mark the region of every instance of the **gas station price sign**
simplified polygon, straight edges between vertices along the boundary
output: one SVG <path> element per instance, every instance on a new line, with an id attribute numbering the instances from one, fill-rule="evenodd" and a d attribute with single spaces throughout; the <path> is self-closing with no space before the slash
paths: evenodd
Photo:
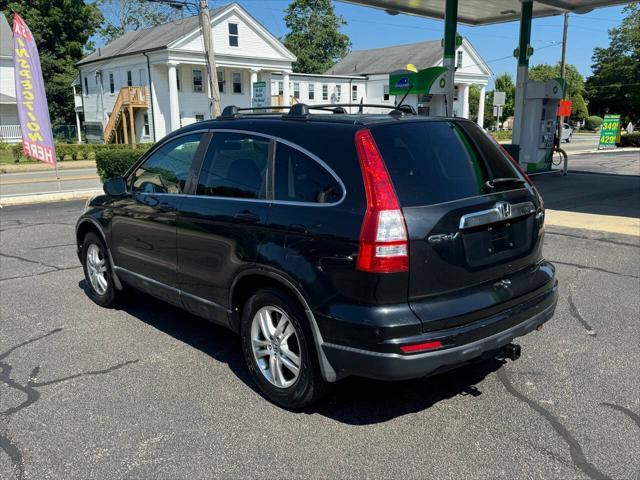
<path id="1" fill-rule="evenodd" d="M 616 148 L 616 143 L 620 134 L 620 115 L 606 114 L 601 126 L 601 130 L 598 149 L 609 149 Z"/>

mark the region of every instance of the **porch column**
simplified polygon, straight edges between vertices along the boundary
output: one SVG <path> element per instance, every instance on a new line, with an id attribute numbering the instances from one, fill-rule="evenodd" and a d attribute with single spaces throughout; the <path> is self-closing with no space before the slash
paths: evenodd
<path id="1" fill-rule="evenodd" d="M 482 85 L 480 89 L 479 101 L 478 110 L 478 115 L 477 122 L 480 127 L 483 128 L 484 118 L 485 101 L 486 87 L 485 85 Z"/>
<path id="2" fill-rule="evenodd" d="M 470 118 L 469 117 L 469 85 L 467 84 L 460 84 L 459 88 L 463 89 L 462 90 L 462 107 L 461 116 L 466 119 Z"/>
<path id="3" fill-rule="evenodd" d="M 259 70 L 253 69 L 251 69 L 250 74 L 250 92 L 251 104 L 253 105 L 254 94 L 253 91 L 253 84 L 257 82 L 258 80 L 258 74 Z"/>
<path id="4" fill-rule="evenodd" d="M 283 106 L 289 106 L 290 104 L 290 91 L 289 84 L 290 80 L 289 73 L 287 72 L 283 72 Z"/>
<path id="5" fill-rule="evenodd" d="M 180 113 L 177 83 L 177 63 L 169 61 L 168 66 L 169 93 L 170 109 L 170 123 L 171 131 L 174 131 L 180 128 L 180 119 L 179 117 Z"/>
<path id="6" fill-rule="evenodd" d="M 77 110 L 75 113 L 77 130 L 78 144 L 81 144 L 82 142 L 81 129 L 81 125 L 80 120 L 79 113 Z"/>

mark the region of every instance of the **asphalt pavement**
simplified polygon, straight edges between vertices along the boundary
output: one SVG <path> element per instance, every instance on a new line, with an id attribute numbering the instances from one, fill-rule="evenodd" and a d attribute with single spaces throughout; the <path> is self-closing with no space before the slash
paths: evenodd
<path id="1" fill-rule="evenodd" d="M 488 362 L 420 381 L 388 383 L 351 378 L 337 383 L 329 399 L 301 413 L 289 413 L 269 403 L 256 391 L 244 366 L 237 336 L 143 294 L 135 294 L 119 309 L 102 309 L 89 300 L 74 244 L 74 224 L 85 202 L 71 202 L 45 205 L 5 207 L 0 212 L 0 479 L 226 478 L 269 477 L 286 478 L 435 478 L 638 479 L 640 470 L 640 237 L 549 227 L 545 239 L 545 256 L 556 264 L 561 293 L 556 315 L 544 328 L 521 339 L 522 359 L 508 363 Z"/>

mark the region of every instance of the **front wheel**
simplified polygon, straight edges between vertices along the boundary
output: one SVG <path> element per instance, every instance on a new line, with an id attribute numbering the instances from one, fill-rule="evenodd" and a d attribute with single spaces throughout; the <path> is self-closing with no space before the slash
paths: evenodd
<path id="1" fill-rule="evenodd" d="M 91 232 L 85 236 L 82 248 L 82 262 L 89 295 L 92 300 L 99 305 L 105 307 L 110 307 L 115 303 L 117 294 L 114 284 L 106 247 L 100 238 L 95 233 Z"/>
<path id="2" fill-rule="evenodd" d="M 289 409 L 298 409 L 316 401 L 327 391 L 327 385 L 322 378 L 313 337 L 304 312 L 296 300 L 284 292 L 277 289 L 268 288 L 257 291 L 247 302 L 243 309 L 241 331 L 243 351 L 246 363 L 257 385 L 268 399 L 280 406 Z"/>

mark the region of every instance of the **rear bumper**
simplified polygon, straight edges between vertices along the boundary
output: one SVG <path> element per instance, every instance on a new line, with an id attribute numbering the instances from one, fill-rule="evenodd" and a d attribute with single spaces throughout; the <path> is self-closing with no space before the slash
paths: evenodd
<path id="1" fill-rule="evenodd" d="M 496 351 L 516 338 L 527 334 L 543 324 L 553 316 L 557 302 L 558 294 L 557 282 L 553 286 L 540 295 L 518 306 L 490 317 L 459 327 L 446 330 L 428 332 L 421 335 L 399 340 L 400 343 L 420 343 L 437 339 L 450 347 L 423 353 L 406 355 L 395 353 L 379 352 L 330 343 L 323 343 L 322 348 L 330 364 L 341 376 L 354 375 L 383 380 L 401 380 L 424 377 L 459 366 Z"/>

